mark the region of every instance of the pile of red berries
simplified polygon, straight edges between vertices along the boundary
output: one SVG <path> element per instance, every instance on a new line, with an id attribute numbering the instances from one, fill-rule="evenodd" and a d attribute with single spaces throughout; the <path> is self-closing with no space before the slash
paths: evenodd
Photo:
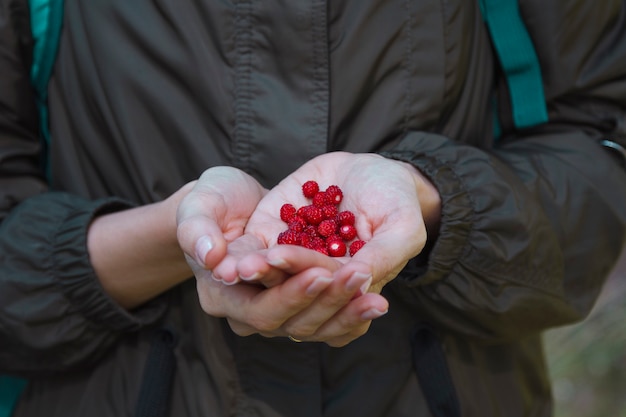
<path id="1" fill-rule="evenodd" d="M 325 254 L 334 257 L 341 257 L 349 253 L 351 257 L 366 243 L 358 238 L 355 226 L 355 214 L 348 210 L 339 211 L 339 205 L 343 199 L 343 192 L 337 185 L 331 185 L 321 192 L 317 181 L 309 180 L 302 185 L 302 192 L 307 199 L 311 200 L 311 204 L 296 209 L 292 204 L 286 203 L 280 208 L 280 217 L 289 227 L 278 235 L 278 244 L 289 244 L 302 246 Z"/>

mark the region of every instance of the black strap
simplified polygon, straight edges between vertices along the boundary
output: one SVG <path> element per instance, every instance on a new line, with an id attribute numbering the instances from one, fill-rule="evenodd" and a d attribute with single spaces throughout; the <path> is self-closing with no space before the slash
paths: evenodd
<path id="1" fill-rule="evenodd" d="M 142 383 L 136 406 L 135 413 L 135 417 L 166 417 L 169 413 L 169 402 L 171 390 L 171 386 L 176 364 L 173 349 L 177 342 L 174 333 L 168 329 L 161 329 L 155 335 L 148 358 L 147 358 L 144 370 Z"/>
<path id="2" fill-rule="evenodd" d="M 455 388 L 452 381 L 443 349 L 433 329 L 425 324 L 418 326 L 413 335 L 413 362 L 417 377 L 433 417 L 461 417 L 460 407 Z"/>

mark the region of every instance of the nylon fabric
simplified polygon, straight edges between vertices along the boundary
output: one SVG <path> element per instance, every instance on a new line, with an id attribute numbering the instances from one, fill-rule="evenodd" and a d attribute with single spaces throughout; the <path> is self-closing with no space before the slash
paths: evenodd
<path id="1" fill-rule="evenodd" d="M 489 29 L 493 43 L 504 71 L 509 90 L 514 123 L 517 128 L 527 128 L 547 122 L 548 116 L 542 78 L 541 66 L 530 37 L 521 17 L 517 0 L 481 0 L 480 4 L 482 13 Z"/>
<path id="2" fill-rule="evenodd" d="M 14 417 L 129 416 L 134 412 L 154 328 L 169 326 L 181 337 L 174 350 L 171 416 L 423 417 L 431 414 L 412 363 L 411 329 L 424 320 L 436 328 L 463 416 L 550 417 L 550 386 L 539 339 L 544 329 L 582 319 L 590 309 L 606 275 L 622 250 L 626 228 L 626 181 L 624 171 L 598 143 L 606 137 L 623 144 L 626 101 L 624 22 L 619 15 L 623 0 L 606 0 L 602 9 L 591 0 L 519 0 L 532 38 L 552 40 L 535 46 L 542 61 L 551 121 L 520 132 L 503 119 L 501 140 L 494 144 L 491 104 L 498 83 L 497 61 L 477 3 L 463 0 L 211 1 L 189 0 L 76 0 L 66 3 L 61 41 L 49 91 L 53 187 L 65 193 L 46 192 L 34 186 L 39 178 L 36 110 L 27 104 L 33 93 L 22 65 L 28 55 L 28 42 L 19 42 L 15 27 L 0 19 L 0 70 L 13 76 L 0 78 L 2 111 L 0 115 L 0 201 L 5 213 L 0 231 L 0 343 L 0 366 L 13 374 L 47 376 L 31 380 L 16 407 Z M 203 314 L 193 278 L 131 313 L 121 309 L 104 293 L 90 264 L 84 236 L 90 221 L 99 213 L 160 201 L 210 166 L 231 165 L 244 169 L 269 187 L 316 154 L 336 149 L 377 154 L 411 163 L 432 179 L 444 202 L 441 229 L 429 252 L 410 263 L 383 291 L 391 306 L 388 314 L 374 321 L 365 335 L 342 349 L 318 344 L 294 344 L 285 338 L 237 337 L 224 320 Z M 26 0 L 0 0 L 3 13 Z"/>
<path id="3" fill-rule="evenodd" d="M 61 34 L 64 6 L 64 0 L 29 0 L 31 16 L 31 27 L 33 34 L 34 45 L 33 52 L 33 61 L 31 71 L 31 80 L 37 93 L 40 119 L 40 126 L 44 139 L 49 143 L 49 125 L 47 104 L 48 96 L 48 83 L 53 70 Z"/>
<path id="4" fill-rule="evenodd" d="M 19 398 L 20 395 L 26 386 L 27 385 L 27 381 L 23 379 L 0 375 L 0 417 L 11 417 L 15 404 Z"/>

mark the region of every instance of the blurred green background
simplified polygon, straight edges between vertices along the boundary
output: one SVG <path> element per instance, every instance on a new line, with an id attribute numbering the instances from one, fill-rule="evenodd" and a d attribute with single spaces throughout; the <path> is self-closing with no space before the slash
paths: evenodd
<path id="1" fill-rule="evenodd" d="M 626 253 L 615 269 L 590 315 L 583 322 L 547 331 L 544 337 L 550 372 L 554 387 L 555 407 L 555 417 L 626 417 Z"/>

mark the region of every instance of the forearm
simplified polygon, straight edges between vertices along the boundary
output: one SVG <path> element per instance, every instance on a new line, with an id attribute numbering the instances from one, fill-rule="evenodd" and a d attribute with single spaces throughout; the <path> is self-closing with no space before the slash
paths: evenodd
<path id="1" fill-rule="evenodd" d="M 155 297 L 187 279 L 193 275 L 186 262 L 176 237 L 176 212 L 178 204 L 191 188 L 189 184 L 162 202 L 107 214 L 96 218 L 90 226 L 87 240 L 90 259 L 94 269 L 105 291 L 124 308 L 131 309 Z"/>

